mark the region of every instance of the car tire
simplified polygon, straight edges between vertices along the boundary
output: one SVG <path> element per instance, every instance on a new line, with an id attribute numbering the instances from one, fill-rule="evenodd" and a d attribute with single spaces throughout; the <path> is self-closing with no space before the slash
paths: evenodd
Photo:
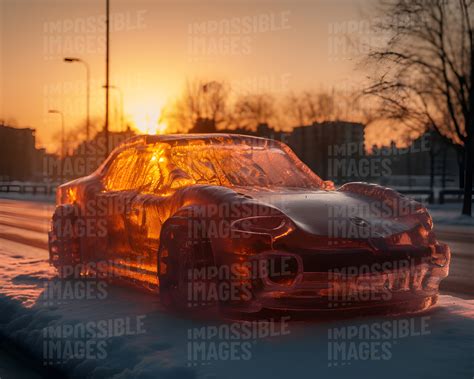
<path id="1" fill-rule="evenodd" d="M 195 284 L 199 283 L 201 290 L 200 294 L 206 295 L 208 286 L 214 284 L 210 281 L 206 280 L 199 282 L 194 279 L 188 274 L 195 268 L 206 269 L 214 264 L 214 261 L 210 241 L 206 238 L 194 238 L 190 237 L 185 227 L 178 225 L 168 225 L 162 234 L 161 241 L 162 241 L 158 255 L 158 270 L 160 301 L 163 306 L 171 310 L 183 311 L 188 310 L 200 310 L 210 308 L 216 304 L 215 299 L 209 299 L 204 296 L 195 297 L 196 293 L 193 290 Z"/>
<path id="2" fill-rule="evenodd" d="M 80 254 L 80 241 L 77 230 L 78 208 L 74 205 L 69 204 L 57 206 L 52 218 L 50 230 L 48 234 L 48 242 L 50 257 L 50 262 L 58 271 L 58 276 L 63 279 L 67 279 L 73 277 L 76 271 L 77 266 L 81 263 Z"/>

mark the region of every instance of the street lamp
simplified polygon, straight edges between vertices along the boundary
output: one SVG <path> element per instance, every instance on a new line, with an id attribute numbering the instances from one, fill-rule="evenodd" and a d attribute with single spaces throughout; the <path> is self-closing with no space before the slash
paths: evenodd
<path id="1" fill-rule="evenodd" d="M 106 72 L 106 77 L 105 79 L 106 87 L 105 94 L 106 92 L 105 101 L 105 123 L 104 127 L 105 143 L 105 157 L 107 157 L 109 153 L 109 95 L 110 73 L 110 19 L 110 0 L 106 0 L 106 15 L 105 19 L 106 33 L 106 52 L 105 56 Z"/>
<path id="2" fill-rule="evenodd" d="M 89 66 L 87 62 L 79 58 L 71 57 L 64 57 L 64 62 L 72 63 L 77 62 L 81 63 L 85 66 L 86 70 L 86 79 L 87 83 L 86 90 L 86 106 L 87 110 L 86 111 L 87 115 L 86 124 L 86 141 L 89 141 L 90 125 L 90 70 Z"/>
<path id="3" fill-rule="evenodd" d="M 60 171 L 60 179 L 62 183 L 63 181 L 63 162 L 65 155 L 65 134 L 64 129 L 65 131 L 64 124 L 64 116 L 62 112 L 58 110 L 53 109 L 49 109 L 51 110 L 48 110 L 48 113 L 60 115 L 61 119 L 61 150 Z"/>
<path id="4" fill-rule="evenodd" d="M 124 109 L 123 92 L 120 88 L 114 85 L 109 85 L 109 88 L 117 90 L 119 92 L 120 100 L 121 117 L 120 126 L 120 130 L 124 131 L 123 130 L 124 120 Z M 103 85 L 103 88 L 105 89 L 108 87 L 105 85 Z"/>

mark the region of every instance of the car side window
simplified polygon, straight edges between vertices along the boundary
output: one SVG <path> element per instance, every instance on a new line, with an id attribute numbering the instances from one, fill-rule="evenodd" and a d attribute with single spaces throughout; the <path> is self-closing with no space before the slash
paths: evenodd
<path id="1" fill-rule="evenodd" d="M 178 189 L 197 183 L 187 173 L 179 168 L 169 157 L 169 149 L 164 148 L 160 149 L 154 147 L 143 151 L 139 159 L 136 171 L 139 177 L 136 182 L 142 192 L 165 195 L 175 191 Z"/>
<path id="2" fill-rule="evenodd" d="M 150 193 L 158 193 L 162 185 L 163 177 L 162 173 L 163 169 L 162 167 L 163 157 L 162 153 L 152 150 L 142 152 L 138 161 L 138 166 L 136 170 L 138 177 L 136 182 L 139 187 L 143 192 Z"/>
<path id="3" fill-rule="evenodd" d="M 137 171 L 140 156 L 135 149 L 128 149 L 119 153 L 111 163 L 104 177 L 104 186 L 109 191 L 120 191 L 136 189 L 139 187 L 139 183 L 140 175 Z"/>

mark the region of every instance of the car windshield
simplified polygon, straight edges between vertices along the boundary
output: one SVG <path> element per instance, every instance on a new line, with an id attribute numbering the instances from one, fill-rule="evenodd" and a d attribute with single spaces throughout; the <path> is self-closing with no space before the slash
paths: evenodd
<path id="1" fill-rule="evenodd" d="M 171 187 L 182 187 L 179 183 L 188 184 L 212 184 L 228 186 L 257 187 L 309 188 L 319 187 L 321 180 L 304 165 L 295 156 L 291 156 L 281 149 L 273 146 L 257 147 L 245 145 L 232 145 L 222 146 L 216 145 L 194 146 L 173 146 L 167 154 L 167 164 L 172 181 Z"/>

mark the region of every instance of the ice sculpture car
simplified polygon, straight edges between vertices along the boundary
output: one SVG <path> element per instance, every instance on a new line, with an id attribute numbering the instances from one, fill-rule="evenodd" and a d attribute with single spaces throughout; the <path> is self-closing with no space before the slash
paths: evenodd
<path id="1" fill-rule="evenodd" d="M 63 276 L 101 274 L 158 289 L 162 303 L 171 308 L 201 308 L 216 304 L 227 309 L 249 312 L 271 309 L 283 310 L 362 311 L 379 308 L 391 312 L 421 311 L 436 303 L 440 281 L 447 276 L 450 259 L 450 248 L 436 240 L 430 215 L 421 204 L 387 188 L 368 183 L 347 183 L 336 189 L 332 182 L 322 180 L 297 158 L 288 146 L 277 141 L 249 136 L 221 134 L 192 135 L 136 136 L 117 148 L 93 174 L 62 185 L 57 190 L 57 206 L 53 215 L 49 237 L 50 261 Z"/>

